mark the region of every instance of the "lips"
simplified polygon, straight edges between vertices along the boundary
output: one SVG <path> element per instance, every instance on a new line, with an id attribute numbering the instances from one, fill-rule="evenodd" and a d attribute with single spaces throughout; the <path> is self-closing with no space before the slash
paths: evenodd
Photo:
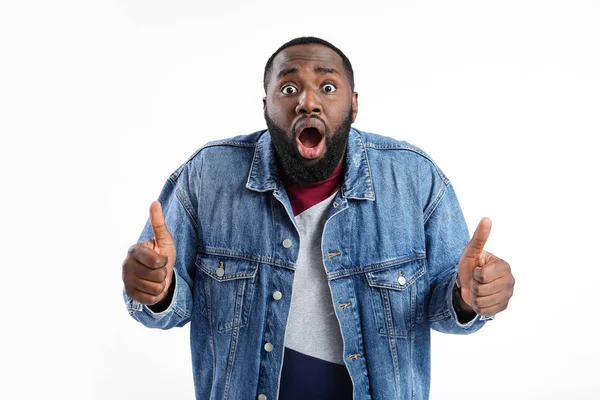
<path id="1" fill-rule="evenodd" d="M 325 127 L 322 121 L 316 118 L 309 118 L 305 117 L 296 123 L 295 127 L 297 148 L 301 156 L 306 159 L 314 159 L 320 157 L 323 153 L 325 144 L 324 137 Z"/>

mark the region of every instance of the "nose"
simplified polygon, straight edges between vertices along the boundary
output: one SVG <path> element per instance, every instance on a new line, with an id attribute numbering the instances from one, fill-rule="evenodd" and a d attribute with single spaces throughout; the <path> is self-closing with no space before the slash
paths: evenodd
<path id="1" fill-rule="evenodd" d="M 307 114 L 314 114 L 312 113 L 320 114 L 322 110 L 319 94 L 307 87 L 302 94 L 302 95 L 298 97 L 298 104 L 296 108 L 296 115 Z"/>

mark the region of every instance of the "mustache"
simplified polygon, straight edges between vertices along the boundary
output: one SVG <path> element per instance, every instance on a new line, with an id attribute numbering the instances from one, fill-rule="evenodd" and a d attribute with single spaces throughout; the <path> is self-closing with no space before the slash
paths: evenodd
<path id="1" fill-rule="evenodd" d="M 306 116 L 302 117 L 299 119 L 292 125 L 291 130 L 294 134 L 296 131 L 297 125 L 309 118 L 314 118 L 320 121 L 323 125 L 325 127 L 326 133 L 329 131 L 329 128 L 325 121 L 317 115 L 312 115 L 310 116 Z"/>

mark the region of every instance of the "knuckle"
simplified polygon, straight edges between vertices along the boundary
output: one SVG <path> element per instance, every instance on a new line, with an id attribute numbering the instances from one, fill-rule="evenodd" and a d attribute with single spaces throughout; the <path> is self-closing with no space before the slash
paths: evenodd
<path id="1" fill-rule="evenodd" d="M 161 300 L 161 297 L 158 295 L 153 295 L 155 296 L 150 296 L 148 305 L 153 305 L 157 303 Z"/>
<path id="2" fill-rule="evenodd" d="M 133 256 L 135 256 L 139 251 L 139 244 L 135 244 L 131 246 L 130 246 L 128 250 L 128 255 Z"/>
<path id="3" fill-rule="evenodd" d="M 487 282 L 488 276 L 489 275 L 486 271 L 482 269 L 480 272 L 479 277 L 480 282 Z"/>
<path id="4" fill-rule="evenodd" d="M 155 269 L 158 269 L 164 266 L 164 262 L 161 258 L 157 256 L 153 261 L 152 263 L 152 267 Z"/>

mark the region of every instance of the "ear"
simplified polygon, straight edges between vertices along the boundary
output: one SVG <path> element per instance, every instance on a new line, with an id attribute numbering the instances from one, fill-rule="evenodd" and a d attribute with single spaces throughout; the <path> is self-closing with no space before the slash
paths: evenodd
<path id="1" fill-rule="evenodd" d="M 353 92 L 352 99 L 352 122 L 354 123 L 355 120 L 357 116 L 358 110 L 358 94 L 357 92 Z"/>
<path id="2" fill-rule="evenodd" d="M 266 111 L 267 104 L 267 100 L 266 97 L 263 97 L 263 111 Z"/>

